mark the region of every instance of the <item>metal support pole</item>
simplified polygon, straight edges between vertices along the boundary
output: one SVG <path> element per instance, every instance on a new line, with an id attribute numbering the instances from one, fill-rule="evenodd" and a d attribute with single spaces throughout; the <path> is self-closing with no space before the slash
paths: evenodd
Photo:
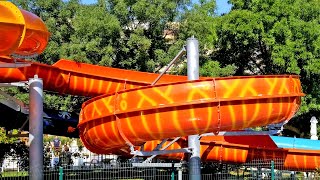
<path id="1" fill-rule="evenodd" d="M 169 64 L 159 76 L 153 81 L 151 85 L 155 85 L 160 79 L 167 71 L 168 70 L 169 70 L 172 65 L 185 54 L 186 51 L 184 47 L 179 51 L 179 52 L 172 60 Z"/>
<path id="2" fill-rule="evenodd" d="M 29 142 L 30 147 L 29 148 L 29 162 L 30 172 L 29 174 L 30 180 L 43 180 L 43 115 L 42 117 L 43 111 L 43 81 L 35 75 L 33 79 L 29 79 L 29 96 L 30 100 L 29 105 Z"/>
<path id="3" fill-rule="evenodd" d="M 189 176 L 190 180 L 201 180 L 201 169 L 200 148 L 200 136 L 198 135 L 191 135 L 189 136 L 188 137 L 188 144 L 189 148 L 192 148 L 192 152 L 190 156 L 189 163 Z M 188 80 L 198 80 L 199 78 L 199 44 L 198 40 L 193 37 L 188 39 L 187 40 L 187 48 L 186 46 L 187 52 L 187 66 Z"/>
<path id="4" fill-rule="evenodd" d="M 165 147 L 161 148 L 162 145 L 160 146 L 161 150 L 165 150 L 166 149 L 174 143 L 180 139 L 180 137 L 176 137 L 176 138 L 168 143 Z M 145 163 L 150 162 L 151 163 L 153 158 L 154 158 L 158 155 L 152 155 L 152 156 L 148 158 L 143 162 Z M 164 144 L 167 140 L 166 138 L 166 140 L 161 142 L 160 144 Z"/>

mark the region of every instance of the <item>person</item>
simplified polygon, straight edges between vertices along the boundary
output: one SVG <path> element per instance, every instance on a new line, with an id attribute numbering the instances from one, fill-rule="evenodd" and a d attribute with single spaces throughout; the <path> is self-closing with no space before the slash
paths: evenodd
<path id="1" fill-rule="evenodd" d="M 61 142 L 59 138 L 57 137 L 59 136 L 55 136 L 54 140 L 53 138 L 53 142 L 54 152 L 55 156 L 59 156 L 59 154 L 61 150 Z"/>
<path id="2" fill-rule="evenodd" d="M 62 151 L 59 157 L 59 165 L 62 166 L 69 166 L 73 164 L 72 158 L 71 157 L 72 153 L 69 150 L 69 148 L 68 143 L 66 143 L 63 148 L 63 153 Z"/>
<path id="3" fill-rule="evenodd" d="M 67 142 L 64 146 L 64 151 L 68 152 L 69 150 L 69 146 Z"/>

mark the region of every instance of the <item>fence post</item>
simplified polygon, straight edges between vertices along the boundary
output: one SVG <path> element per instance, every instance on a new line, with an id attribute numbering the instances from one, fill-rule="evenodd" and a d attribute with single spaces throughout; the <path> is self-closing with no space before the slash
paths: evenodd
<path id="1" fill-rule="evenodd" d="M 182 180 L 182 168 L 179 168 L 178 171 L 178 180 Z"/>
<path id="2" fill-rule="evenodd" d="M 59 180 L 63 180 L 63 167 L 60 166 L 59 169 Z"/>
<path id="3" fill-rule="evenodd" d="M 274 166 L 274 162 L 272 159 L 271 164 L 271 180 L 275 180 Z"/>
<path id="4" fill-rule="evenodd" d="M 171 175 L 171 180 L 174 180 L 175 179 L 174 175 L 175 177 L 175 173 L 173 169 Z"/>
<path id="5" fill-rule="evenodd" d="M 175 167 L 174 169 L 175 163 L 172 163 L 172 169 L 171 176 L 171 180 L 174 180 L 175 179 L 174 175 L 175 177 Z"/>

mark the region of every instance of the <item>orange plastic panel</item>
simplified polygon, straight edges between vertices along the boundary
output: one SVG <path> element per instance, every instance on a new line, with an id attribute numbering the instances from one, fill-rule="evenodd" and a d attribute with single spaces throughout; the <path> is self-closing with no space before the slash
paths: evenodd
<path id="1" fill-rule="evenodd" d="M 0 20 L 0 55 L 11 55 L 13 54 L 21 56 L 32 56 L 40 54 L 43 52 L 48 42 L 49 37 L 49 33 L 47 28 L 44 23 L 40 18 L 33 14 L 27 11 L 18 8 L 10 2 L 4 1 L 0 1 L 0 13 L 1 11 Z"/>
<path id="2" fill-rule="evenodd" d="M 47 45 L 49 38 L 49 33 L 47 28 L 43 21 L 40 18 L 33 14 L 27 11 L 23 10 L 20 11 L 23 15 L 25 21 L 26 27 L 26 31 L 22 43 L 19 47 L 15 52 L 15 54 L 26 56 L 38 55 L 42 53 L 45 49 Z"/>
<path id="3" fill-rule="evenodd" d="M 0 55 L 7 55 L 11 54 L 19 47 L 23 34 L 25 30 L 25 22 L 22 14 L 20 10 L 14 5 L 10 2 L 4 1 L 0 1 L 0 13 L 1 11 L 0 20 Z"/>
<path id="4" fill-rule="evenodd" d="M 104 95 L 94 98 L 83 104 L 79 125 L 81 139 L 87 143 L 87 148 L 94 152 L 99 148 L 99 152 L 109 153 L 113 149 L 119 148 L 128 144 L 139 145 L 147 141 L 201 133 L 241 129 L 249 127 L 260 126 L 274 123 L 278 123 L 291 118 L 296 111 L 300 104 L 300 96 L 302 96 L 300 82 L 297 76 L 252 76 L 246 77 L 219 78 L 204 80 L 165 84 L 123 91 L 108 95 Z"/>

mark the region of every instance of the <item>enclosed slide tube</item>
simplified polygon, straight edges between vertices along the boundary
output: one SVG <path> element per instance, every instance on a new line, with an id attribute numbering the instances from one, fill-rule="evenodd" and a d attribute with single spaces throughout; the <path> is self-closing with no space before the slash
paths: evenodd
<path id="1" fill-rule="evenodd" d="M 27 11 L 20 9 L 10 2 L 6 1 L 0 1 L 0 13 L 1 11 L 0 20 L 0 55 L 16 55 L 24 57 L 33 56 L 38 55 L 43 52 L 47 44 L 49 38 L 49 34 L 48 30 L 46 26 L 40 18 L 33 14 Z"/>

